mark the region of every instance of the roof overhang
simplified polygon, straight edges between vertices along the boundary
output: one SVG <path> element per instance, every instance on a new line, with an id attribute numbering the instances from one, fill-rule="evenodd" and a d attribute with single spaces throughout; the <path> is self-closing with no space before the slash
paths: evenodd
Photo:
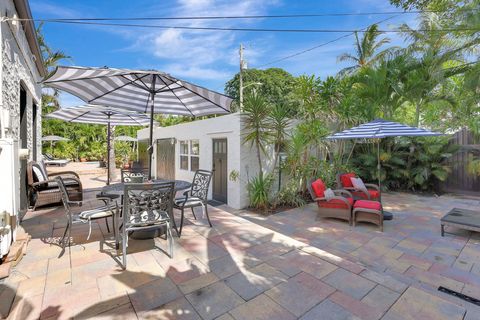
<path id="1" fill-rule="evenodd" d="M 39 73 L 42 78 L 47 74 L 43 61 L 43 57 L 41 53 L 40 47 L 37 40 L 35 26 L 33 21 L 31 12 L 30 7 L 27 0 L 13 0 L 16 10 L 20 19 L 28 19 L 21 22 L 23 26 L 28 44 L 32 53 L 35 57 L 35 64 Z"/>

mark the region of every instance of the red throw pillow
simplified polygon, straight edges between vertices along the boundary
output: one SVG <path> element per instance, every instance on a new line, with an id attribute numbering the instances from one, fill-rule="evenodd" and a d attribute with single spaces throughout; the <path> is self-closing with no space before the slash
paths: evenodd
<path id="1" fill-rule="evenodd" d="M 351 180 L 352 176 L 353 178 L 356 177 L 355 173 L 347 173 L 340 176 L 340 178 L 341 182 L 343 187 L 353 187 L 353 185 Z"/>
<path id="2" fill-rule="evenodd" d="M 326 187 L 324 183 L 321 179 L 318 179 L 312 183 L 312 188 L 316 196 L 316 197 L 323 198 L 324 196 L 324 192 L 326 189 Z"/>

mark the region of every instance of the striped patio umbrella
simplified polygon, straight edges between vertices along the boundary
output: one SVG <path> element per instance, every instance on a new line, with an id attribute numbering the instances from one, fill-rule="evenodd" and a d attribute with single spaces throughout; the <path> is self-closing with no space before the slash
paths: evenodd
<path id="1" fill-rule="evenodd" d="M 370 122 L 339 132 L 327 137 L 327 139 L 333 140 L 342 139 L 378 139 L 377 144 L 377 159 L 378 179 L 379 187 L 381 186 L 380 173 L 381 166 L 380 163 L 380 139 L 388 137 L 407 136 L 417 137 L 418 136 L 438 136 L 442 134 L 435 132 L 402 124 L 397 122 L 389 121 L 381 119 L 377 119 Z"/>
<path id="2" fill-rule="evenodd" d="M 55 135 L 48 135 L 50 136 L 46 136 L 42 137 L 42 141 L 48 141 L 52 142 L 61 141 L 70 141 L 68 140 L 70 139 Z"/>
<path id="3" fill-rule="evenodd" d="M 111 126 L 121 125 L 126 126 L 148 126 L 151 122 L 147 114 L 123 111 L 109 107 L 94 105 L 83 105 L 74 107 L 62 108 L 47 115 L 44 117 L 62 120 L 75 123 L 94 124 L 107 125 L 107 166 L 108 170 L 107 177 L 107 184 L 110 184 L 110 161 L 111 139 Z"/>
<path id="4" fill-rule="evenodd" d="M 224 114 L 229 113 L 233 99 L 224 95 L 176 78 L 166 73 L 153 70 L 134 70 L 124 69 L 59 66 L 50 77 L 44 79 L 43 84 L 58 89 L 68 92 L 80 98 L 90 104 L 108 105 L 110 107 L 146 113 L 150 113 L 150 120 L 153 121 L 153 113 L 182 115 L 195 117 L 216 114 Z M 149 177 L 151 180 L 151 173 L 153 146 L 153 125 L 151 121 L 150 128 L 149 164 Z"/>

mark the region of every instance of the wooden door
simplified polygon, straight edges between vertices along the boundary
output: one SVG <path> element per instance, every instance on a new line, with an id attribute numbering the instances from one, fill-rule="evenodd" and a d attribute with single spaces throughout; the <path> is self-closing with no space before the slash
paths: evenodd
<path id="1" fill-rule="evenodd" d="M 20 87 L 20 104 L 19 108 L 20 112 L 19 125 L 19 147 L 23 149 L 28 149 L 28 133 L 27 110 L 27 94 L 26 90 L 22 87 Z M 27 179 L 26 172 L 28 159 L 21 159 L 20 162 L 20 209 L 21 213 L 26 212 L 28 204 L 27 203 Z"/>
<path id="2" fill-rule="evenodd" d="M 159 179 L 171 179 L 171 180 L 175 179 L 175 140 L 170 138 L 166 139 L 161 139 L 157 140 L 156 167 L 157 168 L 156 177 Z"/>
<path id="3" fill-rule="evenodd" d="M 213 139 L 213 186 L 212 193 L 213 199 L 223 203 L 227 203 L 227 144 L 227 139 Z"/>

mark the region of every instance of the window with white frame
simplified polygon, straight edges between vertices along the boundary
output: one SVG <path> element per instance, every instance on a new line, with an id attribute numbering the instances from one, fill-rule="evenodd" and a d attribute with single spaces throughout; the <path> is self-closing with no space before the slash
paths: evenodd
<path id="1" fill-rule="evenodd" d="M 199 169 L 199 140 L 185 140 L 180 142 L 180 170 L 188 170 L 195 171 Z"/>
<path id="2" fill-rule="evenodd" d="M 188 170 L 188 161 L 189 145 L 188 141 L 180 141 L 180 169 L 183 170 Z"/>
<path id="3" fill-rule="evenodd" d="M 199 169 L 199 140 L 191 140 L 190 143 L 190 169 L 191 171 L 195 171 Z"/>

